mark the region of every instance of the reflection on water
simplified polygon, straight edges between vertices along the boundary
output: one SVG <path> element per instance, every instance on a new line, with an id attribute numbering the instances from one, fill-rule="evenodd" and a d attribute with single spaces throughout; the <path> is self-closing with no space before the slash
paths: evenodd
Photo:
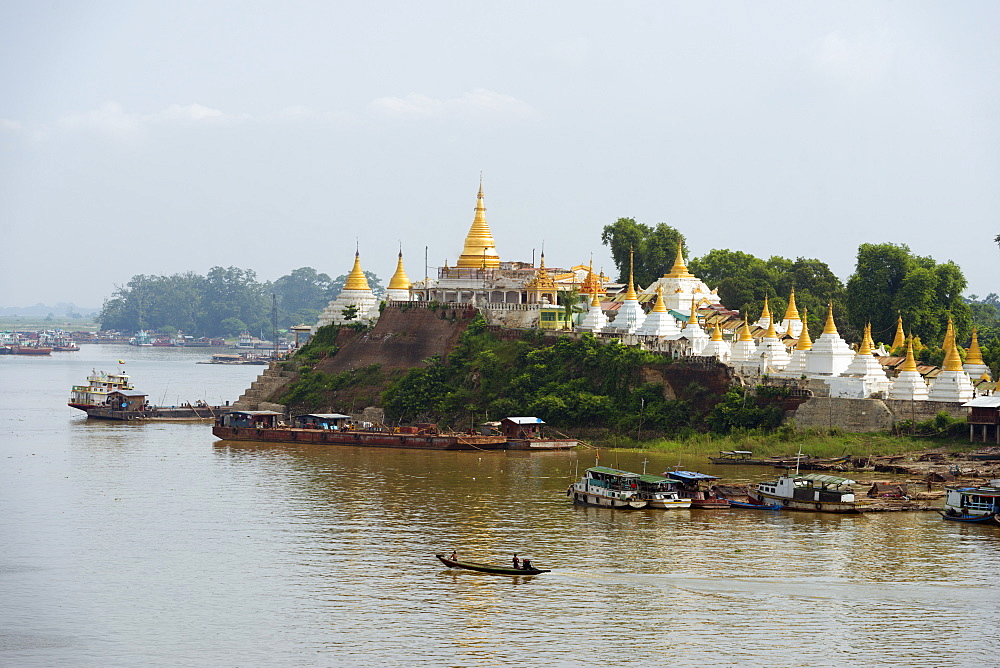
<path id="1" fill-rule="evenodd" d="M 41 366 L 0 364 L 0 536 L 4 537 L 0 562 L 0 665 L 218 664 L 223 665 L 544 665 L 622 664 L 970 666 L 995 664 L 1000 536 L 996 529 L 946 523 L 930 512 L 847 516 L 731 510 L 620 511 L 571 505 L 564 491 L 575 474 L 595 461 L 592 453 L 453 453 L 217 442 L 205 425 L 89 423 L 64 406 L 67 383 L 78 382 L 82 359 Z M 497 576 L 441 568 L 433 554 L 454 550 L 471 559 L 507 564 L 513 551 L 554 572 L 532 577 Z M 143 377 L 194 394 L 187 370 L 215 368 L 185 364 L 162 355 L 144 362 Z M 196 377 L 233 400 L 259 370 L 225 366 L 244 375 Z M 677 456 L 618 454 L 618 467 L 658 472 L 677 465 Z M 773 476 L 773 470 L 706 466 L 698 461 L 681 461 L 682 467 L 747 479 Z"/>

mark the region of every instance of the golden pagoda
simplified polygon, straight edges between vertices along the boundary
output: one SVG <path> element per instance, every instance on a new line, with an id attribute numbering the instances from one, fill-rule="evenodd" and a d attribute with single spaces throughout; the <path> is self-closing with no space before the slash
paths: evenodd
<path id="1" fill-rule="evenodd" d="M 807 320 L 808 310 L 804 309 L 802 318 L 803 324 L 802 330 L 799 335 L 795 348 L 796 350 L 809 351 L 812 347 L 812 342 L 806 324 Z"/>
<path id="2" fill-rule="evenodd" d="M 625 301 L 637 301 L 638 299 L 634 285 L 634 250 L 630 248 L 630 270 L 627 291 L 625 297 Z"/>
<path id="3" fill-rule="evenodd" d="M 356 290 L 371 291 L 365 275 L 360 264 L 359 253 L 357 250 L 353 267 L 345 282 L 343 290 Z"/>
<path id="4" fill-rule="evenodd" d="M 913 351 L 913 343 L 912 338 L 907 341 L 906 348 L 906 355 L 904 363 L 901 368 L 902 372 L 918 372 Z"/>
<path id="5" fill-rule="evenodd" d="M 526 284 L 525 289 L 528 294 L 529 303 L 542 303 L 543 298 L 547 297 L 550 304 L 556 304 L 556 285 L 551 275 L 545 266 L 545 257 L 543 251 L 540 260 L 540 265 L 534 277 Z"/>
<path id="6" fill-rule="evenodd" d="M 784 317 L 784 321 L 796 320 L 800 320 L 800 316 L 796 308 L 794 286 L 791 291 L 787 308 Z"/>
<path id="7" fill-rule="evenodd" d="M 587 275 L 581 287 L 580 292 L 582 294 L 606 294 L 606 291 L 601 280 L 593 271 L 592 261 L 589 266 Z"/>
<path id="8" fill-rule="evenodd" d="M 682 243 L 679 239 L 677 247 L 677 254 L 674 264 L 669 273 L 665 274 L 664 277 L 671 278 L 683 278 L 694 277 L 688 270 L 684 262 L 682 250 Z"/>
<path id="9" fill-rule="evenodd" d="M 829 304 L 828 313 L 823 332 L 823 334 L 839 334 L 835 324 L 833 313 L 832 300 Z"/>
<path id="10" fill-rule="evenodd" d="M 388 290 L 409 290 L 411 283 L 406 273 L 403 264 L 402 253 L 400 250 L 398 257 L 397 267 L 395 272 L 391 278 L 388 285 Z"/>
<path id="11" fill-rule="evenodd" d="M 486 220 L 483 190 L 481 181 L 478 193 L 474 220 L 465 241 L 464 249 L 456 265 L 459 268 L 486 269 L 498 269 L 500 261 L 491 232 Z"/>
<path id="12" fill-rule="evenodd" d="M 901 315 L 898 315 L 897 326 L 894 338 L 890 347 L 894 350 L 906 344 L 906 340 L 903 329 L 903 325 Z"/>
<path id="13" fill-rule="evenodd" d="M 978 333 L 977 328 L 973 328 L 971 343 L 967 352 L 965 364 L 971 364 L 980 365 L 984 364 L 980 347 L 978 341 Z"/>

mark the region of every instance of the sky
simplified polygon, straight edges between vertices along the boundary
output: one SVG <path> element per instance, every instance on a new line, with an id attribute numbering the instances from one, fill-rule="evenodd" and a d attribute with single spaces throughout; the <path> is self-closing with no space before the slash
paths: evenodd
<path id="1" fill-rule="evenodd" d="M 674 226 L 685 235 L 692 257 L 722 247 L 755 255 L 818 258 L 846 281 L 861 243 L 906 243 L 914 253 L 960 264 L 972 294 L 998 293 L 1000 176 L 1000 2 L 648 2 L 575 0 L 571 2 L 142 2 L 0 0 L 0 307 L 62 302 L 95 307 L 136 274 L 206 273 L 213 266 L 249 268 L 268 281 L 307 265 L 333 277 L 349 272 L 357 246 L 364 268 L 389 281 L 400 247 L 411 280 L 423 278 L 425 248 L 430 267 L 455 263 L 470 228 L 481 174 L 489 222 L 501 260 L 529 260 L 544 246 L 547 266 L 586 264 L 614 272 L 601 229 L 621 217 Z"/>

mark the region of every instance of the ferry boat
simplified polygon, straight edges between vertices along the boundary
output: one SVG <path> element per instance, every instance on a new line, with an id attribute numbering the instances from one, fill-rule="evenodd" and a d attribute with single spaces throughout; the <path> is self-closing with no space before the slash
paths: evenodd
<path id="1" fill-rule="evenodd" d="M 640 496 L 646 500 L 649 508 L 658 509 L 680 509 L 692 507 L 692 499 L 684 497 L 682 493 L 677 489 L 677 481 L 667 477 L 641 474 L 638 480 L 638 487 L 640 491 Z"/>
<path id="2" fill-rule="evenodd" d="M 783 509 L 821 512 L 846 513 L 856 513 L 862 511 L 851 486 L 856 481 L 836 476 L 816 473 L 807 474 L 787 474 L 779 476 L 776 481 L 759 483 L 750 487 L 749 496 L 753 502 L 766 505 L 779 504 Z"/>
<path id="3" fill-rule="evenodd" d="M 369 422 L 357 421 L 346 415 L 314 413 L 294 416 L 291 426 L 283 422 L 284 414 L 272 411 L 230 411 L 217 416 L 212 433 L 218 438 L 228 441 L 276 442 L 298 444 L 345 445 L 415 449 L 454 450 L 500 450 L 508 448 L 506 437 L 501 435 L 484 435 L 440 431 L 435 424 L 426 423 L 413 426 L 390 427 Z"/>
<path id="4" fill-rule="evenodd" d="M 150 335 L 145 330 L 141 330 L 136 333 L 134 337 L 130 338 L 128 342 L 130 345 L 142 347 L 148 347 L 153 345 Z"/>
<path id="5" fill-rule="evenodd" d="M 641 476 L 638 474 L 600 466 L 596 466 L 586 470 L 585 475 L 567 490 L 567 495 L 571 495 L 575 504 L 628 509 L 642 509 L 649 505 L 648 499 L 644 498 L 639 486 Z"/>
<path id="6" fill-rule="evenodd" d="M 95 408 L 103 408 L 107 406 L 109 396 L 112 392 L 122 390 L 126 391 L 135 389 L 130 382 L 130 376 L 124 372 L 107 374 L 103 371 L 99 373 L 92 369 L 92 374 L 87 377 L 88 385 L 73 385 L 68 404 L 71 407 L 85 411 Z"/>
<path id="7" fill-rule="evenodd" d="M 1000 524 L 1000 479 L 993 479 L 986 485 L 975 487 L 945 487 L 945 509 L 941 514 L 944 519 L 954 521 L 976 523 Z"/>

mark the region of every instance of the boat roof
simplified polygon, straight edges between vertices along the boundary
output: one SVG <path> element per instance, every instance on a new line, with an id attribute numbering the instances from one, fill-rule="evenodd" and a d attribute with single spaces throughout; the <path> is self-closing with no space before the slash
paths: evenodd
<path id="1" fill-rule="evenodd" d="M 128 390 L 123 389 L 119 390 L 115 390 L 110 394 L 119 394 L 128 397 L 148 396 L 146 392 L 141 391 L 137 390 Z"/>
<path id="2" fill-rule="evenodd" d="M 717 480 L 718 477 L 697 472 L 685 471 L 668 471 L 666 475 L 672 478 L 684 480 Z"/>
<path id="3" fill-rule="evenodd" d="M 993 395 L 995 396 L 987 396 L 977 397 L 961 405 L 964 407 L 985 407 L 987 408 L 1000 406 L 1000 396 Z"/>
<path id="4" fill-rule="evenodd" d="M 731 451 L 720 451 L 720 454 L 727 455 L 740 454 L 744 454 L 748 455 L 752 454 L 752 451 L 736 450 Z"/>
<path id="5" fill-rule="evenodd" d="M 256 416 L 283 415 L 283 413 L 273 411 L 259 410 L 257 411 L 231 411 L 227 414 L 230 414 Z"/>
<path id="6" fill-rule="evenodd" d="M 516 424 L 545 424 L 545 422 L 538 417 L 507 417 L 505 419 L 515 423 Z"/>
<path id="7" fill-rule="evenodd" d="M 587 471 L 616 476 L 641 478 L 641 476 L 635 473 L 601 466 L 596 466 L 587 469 Z"/>
<path id="8" fill-rule="evenodd" d="M 677 482 L 669 478 L 660 476 L 645 474 L 639 475 L 639 480 L 645 483 L 656 484 L 666 482 L 675 483 Z"/>
<path id="9" fill-rule="evenodd" d="M 841 477 L 817 473 L 810 473 L 808 474 L 796 475 L 794 479 L 802 479 L 825 484 L 839 485 L 848 484 L 857 484 L 854 480 Z"/>
<path id="10" fill-rule="evenodd" d="M 329 413 L 324 414 L 318 413 L 311 414 L 304 414 L 296 415 L 295 418 L 314 418 L 327 420 L 350 419 L 350 416 L 341 414 Z"/>

